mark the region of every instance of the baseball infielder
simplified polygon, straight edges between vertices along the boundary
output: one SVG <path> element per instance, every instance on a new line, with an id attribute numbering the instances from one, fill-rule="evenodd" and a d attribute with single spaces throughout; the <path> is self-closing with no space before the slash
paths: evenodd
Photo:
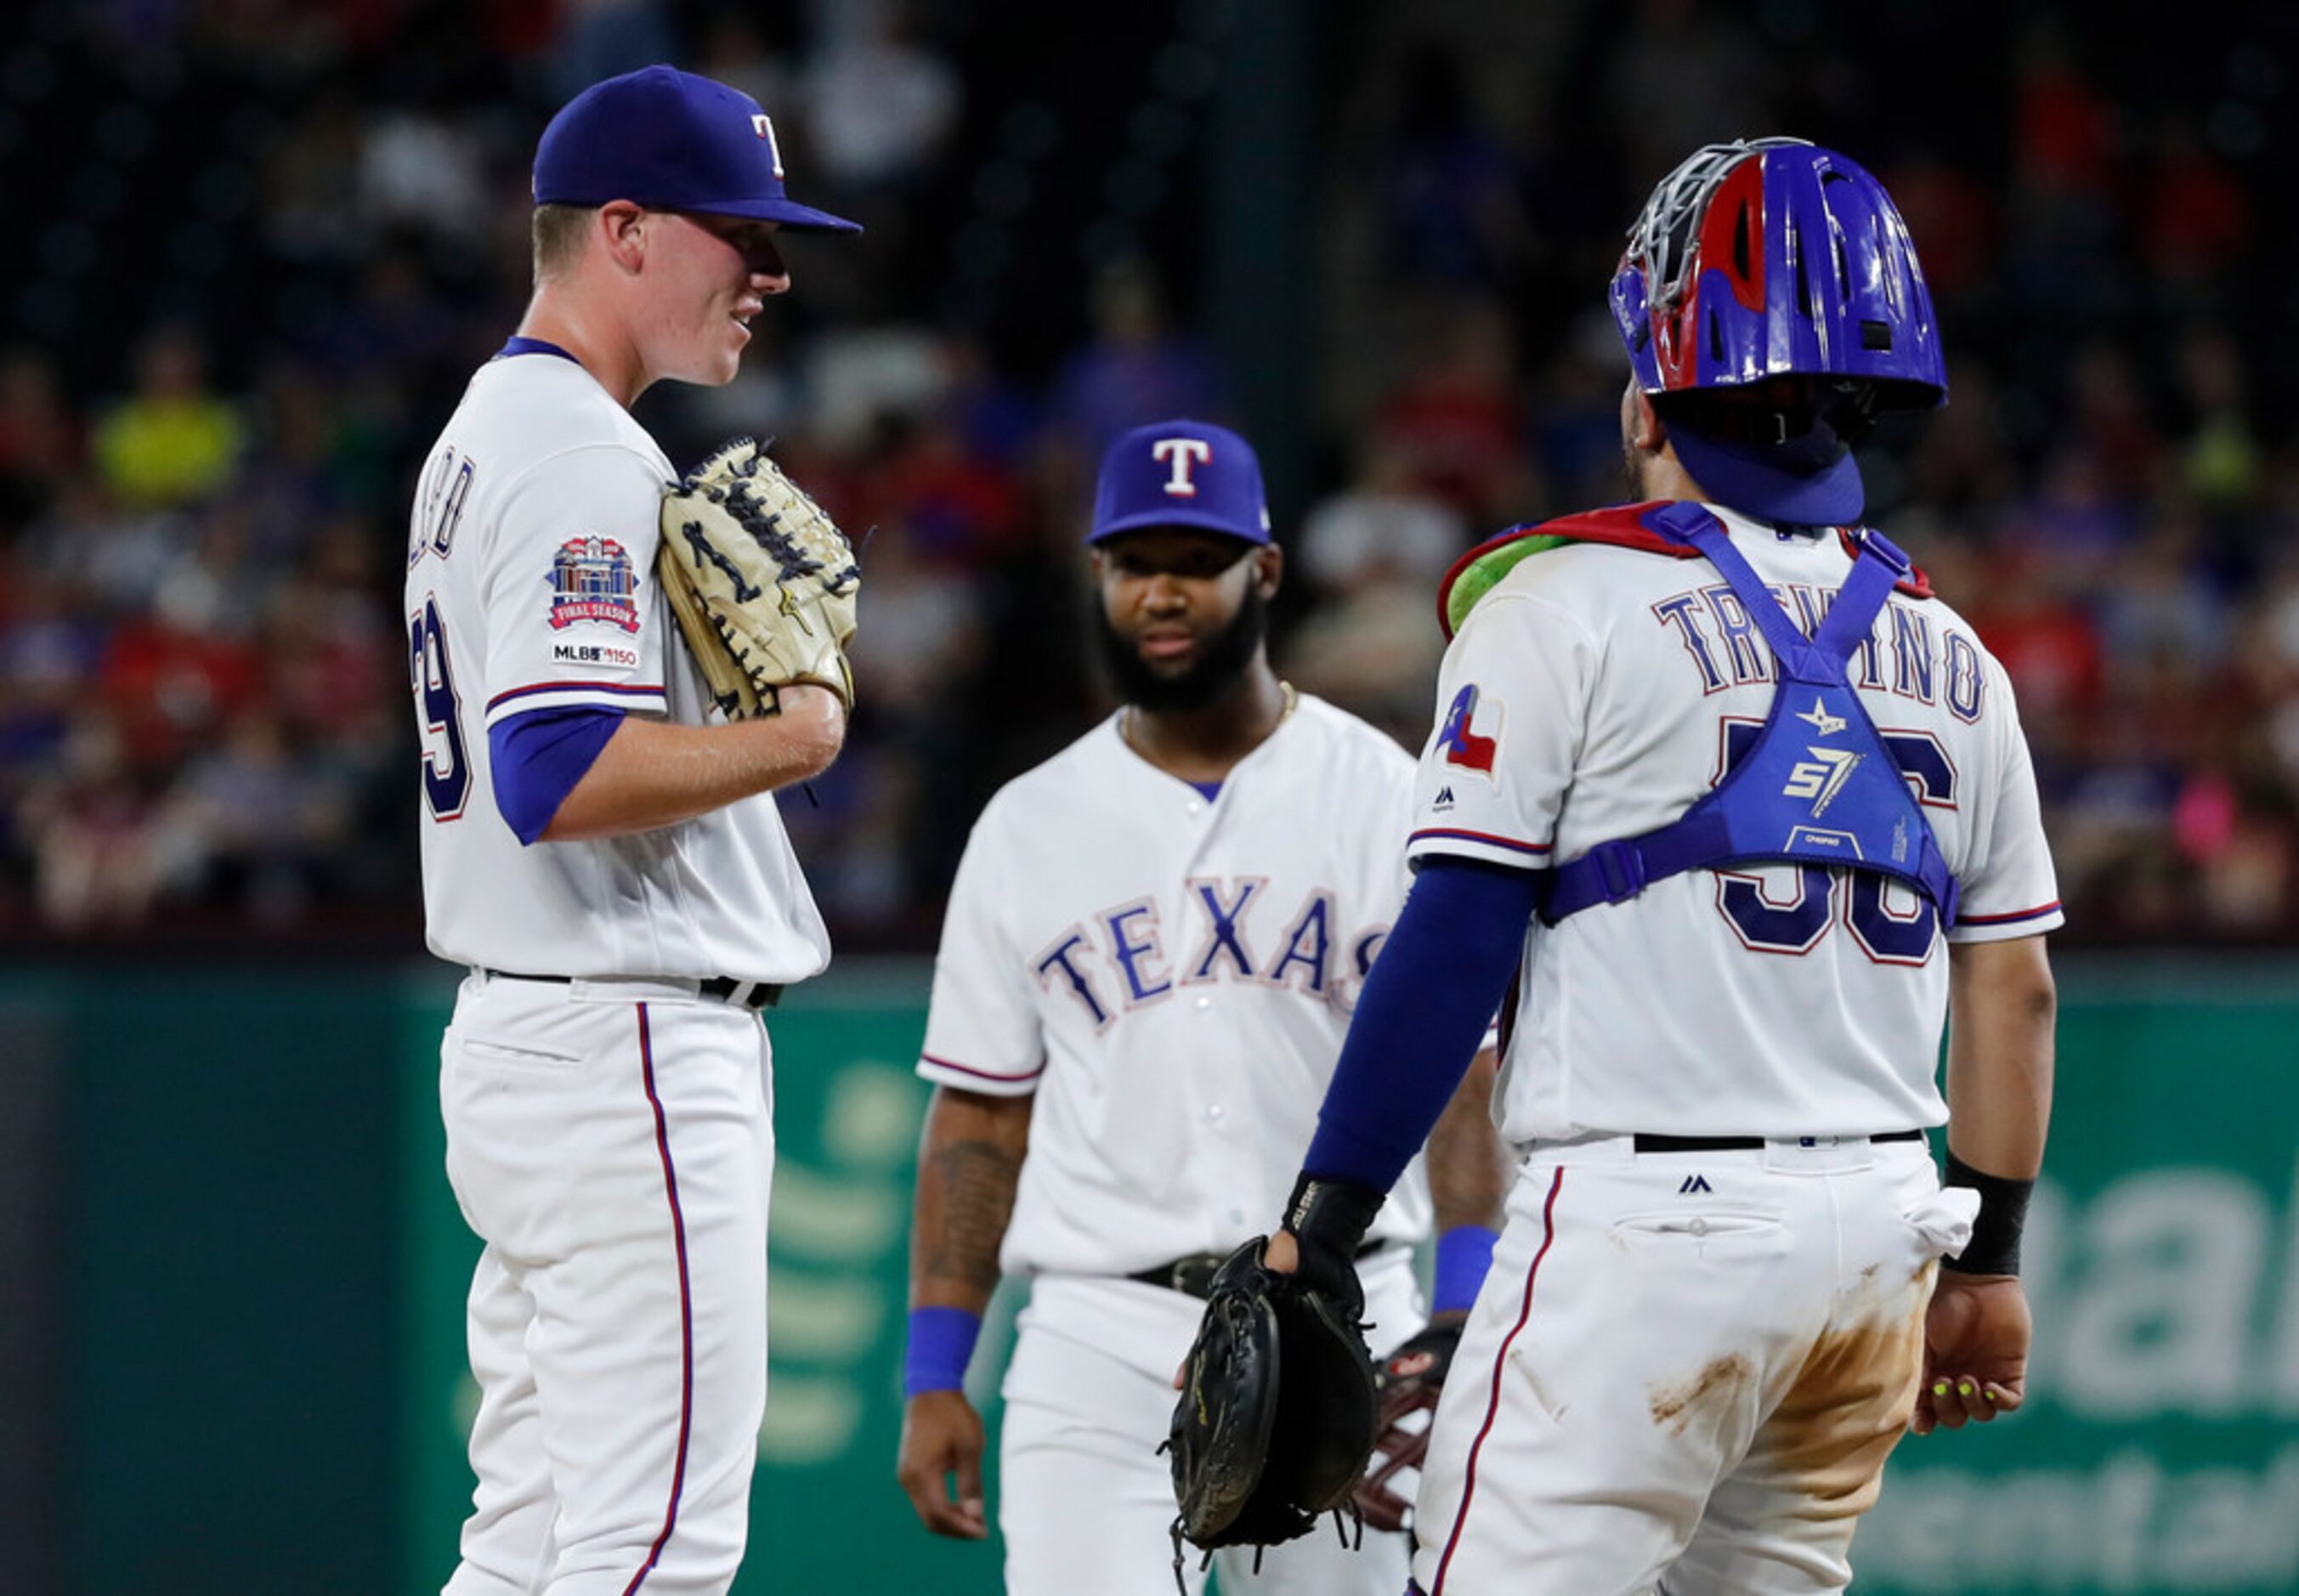
<path id="1" fill-rule="evenodd" d="M 789 286 L 775 233 L 852 226 L 786 198 L 770 122 L 746 95 L 661 66 L 599 83 L 567 104 L 544 133 L 535 165 L 536 288 L 519 336 L 476 376 L 425 464 L 412 518 L 405 592 L 422 766 L 421 831 L 429 948 L 469 969 L 441 1052 L 448 1172 L 466 1218 L 486 1243 L 469 1297 L 469 1342 L 482 1399 L 469 1445 L 477 1484 L 452 1596 L 652 1596 L 726 1591 L 744 1546 L 748 1492 L 765 1392 L 766 1225 L 771 1160 L 769 1047 L 757 1011 L 827 961 L 825 932 L 768 792 L 826 769 L 844 735 L 843 704 L 829 690 L 793 686 L 772 718 L 706 726 L 704 687 L 651 578 L 670 463 L 627 409 L 656 379 L 723 384 L 735 374 L 753 315 Z"/>
<path id="2" fill-rule="evenodd" d="M 1878 410 L 1938 404 L 1946 384 L 1930 301 L 1905 225 L 1880 185 L 1850 160 L 1793 139 L 1706 147 L 1660 184 L 1633 230 L 1611 295 L 1635 373 L 1623 400 L 1622 436 L 1639 503 L 1506 534 L 1457 567 L 1442 601 L 1452 639 L 1415 792 L 1415 888 L 1365 987 L 1270 1265 L 1315 1282 L 1345 1258 L 1470 1056 L 1480 1016 L 1523 961 L 1499 1095 L 1502 1134 L 1523 1151 L 1502 1237 L 1440 1398 L 1418 1501 L 1415 1589 L 1430 1596 L 1806 1593 L 1843 1590 L 1853 1530 L 1902 1431 L 1986 1420 L 2020 1406 L 2029 1324 L 2016 1272 L 2021 1215 L 2043 1152 L 2054 997 L 2041 935 L 2062 921 L 2011 685 L 1969 628 L 1881 536 L 1860 527 L 1863 490 L 1849 445 Z M 1921 1133 L 1948 1119 L 1933 1071 L 1950 1007 L 1948 1182 L 1944 1190 Z"/>
<path id="3" fill-rule="evenodd" d="M 1381 732 L 1278 681 L 1264 649 L 1266 608 L 1281 578 L 1256 459 L 1244 439 L 1220 427 L 1180 420 L 1134 429 L 1110 447 L 1100 472 L 1091 536 L 1102 651 L 1126 706 L 1060 754 L 1005 786 L 977 820 L 951 890 L 918 1073 L 937 1085 L 920 1153 L 901 1480 L 930 1529 L 983 1537 L 982 1426 L 960 1389 L 980 1317 L 1002 1270 L 1033 1277 L 1006 1384 L 1000 1514 L 1008 1591 L 1025 1596 L 1160 1596 L 1173 1588 L 1173 1491 L 1158 1449 L 1208 1277 L 1282 1193 L 1313 1128 L 1310 1110 L 1329 1075 L 1357 992 L 1402 897 L 1412 761 Z M 1438 1307 L 1465 1307 L 1482 1268 L 1473 1238 L 1498 1209 L 1501 1171 L 1482 1097 L 1490 1080 L 1469 1086 L 1430 1146 L 1443 1227 Z M 1255 1578 L 1251 1556 L 1221 1559 L 1224 1589 L 1394 1596 L 1407 1577 L 1402 1540 L 1377 1534 L 1355 1552 L 1329 1534 L 1273 1551 Z M 1357 1257 L 1376 1345 L 1395 1342 L 1423 1324 L 1408 1248 L 1428 1227 L 1432 1197 L 1416 1168 Z"/>

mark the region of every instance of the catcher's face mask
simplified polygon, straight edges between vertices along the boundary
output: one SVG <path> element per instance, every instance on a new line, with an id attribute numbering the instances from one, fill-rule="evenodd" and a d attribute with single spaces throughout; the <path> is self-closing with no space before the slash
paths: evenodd
<path id="1" fill-rule="evenodd" d="M 1657 186 L 1631 231 L 1609 296 L 1638 385 L 1661 406 L 1685 467 L 1718 502 L 1778 522 L 1823 526 L 1857 520 L 1865 495 L 1847 444 L 1878 410 L 1931 408 L 1946 402 L 1945 369 L 1930 294 L 1905 225 L 1888 195 L 1872 175 L 1844 155 L 1796 138 L 1772 138 L 1705 146 Z M 1746 393 L 1788 377 L 1812 379 L 1805 387 L 1828 403 L 1752 414 L 1745 405 L 1718 413 L 1695 403 L 1696 395 Z"/>

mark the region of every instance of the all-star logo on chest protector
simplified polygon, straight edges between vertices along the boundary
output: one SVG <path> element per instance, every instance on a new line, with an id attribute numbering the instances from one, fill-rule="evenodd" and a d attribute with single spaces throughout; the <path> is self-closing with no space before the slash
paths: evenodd
<path id="1" fill-rule="evenodd" d="M 1785 797 L 1810 800 L 1812 819 L 1819 819 L 1841 792 L 1864 756 L 1855 750 L 1807 744 L 1808 759 L 1795 764 L 1780 791 Z M 1815 694 L 1810 710 L 1793 718 L 1815 727 L 1820 736 L 1826 737 L 1846 731 L 1851 722 L 1846 718 L 1829 713 L 1824 702 Z"/>

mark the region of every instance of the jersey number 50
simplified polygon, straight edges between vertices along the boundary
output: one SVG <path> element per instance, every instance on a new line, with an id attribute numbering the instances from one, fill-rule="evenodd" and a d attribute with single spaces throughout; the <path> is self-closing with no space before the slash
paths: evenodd
<path id="1" fill-rule="evenodd" d="M 436 597 L 427 595 L 423 609 L 411 618 L 411 681 L 423 745 L 423 787 L 426 802 L 435 821 L 454 820 L 463 814 L 472 779 L 460 719 L 460 697 L 452 683 L 448 640 Z"/>
<path id="2" fill-rule="evenodd" d="M 1754 874 L 1718 870 L 1718 907 L 1743 944 L 1755 951 L 1801 955 L 1813 951 L 1836 920 L 1840 896 L 1845 922 L 1869 959 L 1880 963 L 1921 965 L 1929 959 L 1938 927 L 1937 908 L 1919 892 L 1872 870 L 1805 866 L 1798 870 L 1794 901 L 1776 903 L 1765 894 L 1765 878 Z M 1879 731 L 1880 737 L 1921 805 L 1955 809 L 1955 770 L 1940 743 L 1929 733 Z M 1752 745 L 1762 723 L 1733 720 L 1725 725 L 1727 769 Z"/>

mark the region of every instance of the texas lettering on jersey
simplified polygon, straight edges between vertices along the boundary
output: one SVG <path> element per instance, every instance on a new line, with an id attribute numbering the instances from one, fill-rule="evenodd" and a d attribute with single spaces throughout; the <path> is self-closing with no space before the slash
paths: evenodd
<path id="1" fill-rule="evenodd" d="M 1183 884 L 1179 913 L 1167 915 L 1154 894 L 1118 902 L 1066 927 L 1029 960 L 1039 985 L 1067 995 L 1100 1032 L 1127 1014 L 1184 988 L 1238 981 L 1294 990 L 1347 1012 L 1388 928 L 1385 925 L 1344 933 L 1337 894 L 1317 886 L 1281 919 L 1268 903 L 1268 877 L 1236 876 L 1191 879 Z M 1179 927 L 1188 940 L 1178 960 L 1166 941 L 1167 927 Z"/>

